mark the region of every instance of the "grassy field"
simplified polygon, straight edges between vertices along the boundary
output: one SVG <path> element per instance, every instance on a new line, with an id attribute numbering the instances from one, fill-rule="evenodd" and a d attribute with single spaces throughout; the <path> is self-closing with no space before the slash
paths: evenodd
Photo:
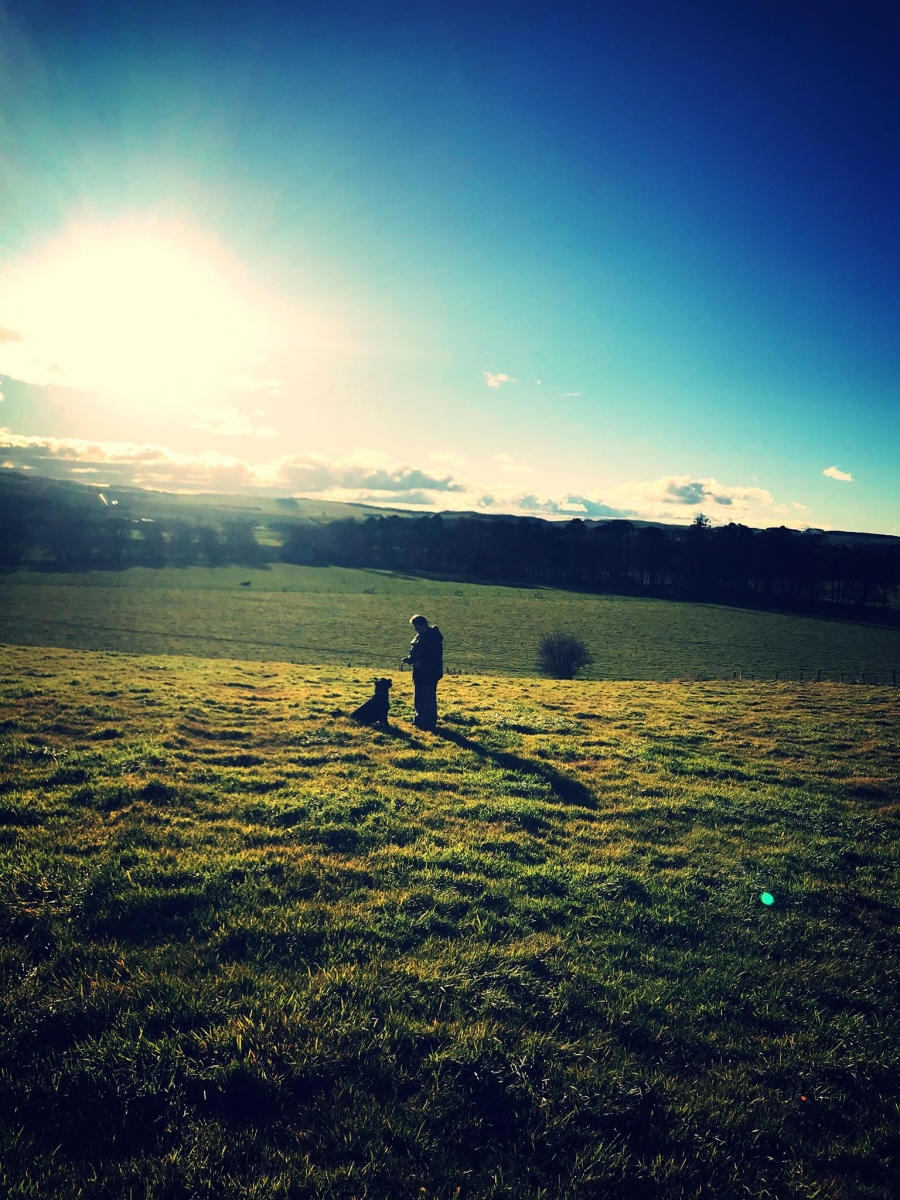
<path id="1" fill-rule="evenodd" d="M 452 1199 L 756 1197 L 879 1200 L 900 1193 L 900 879 L 900 692 L 836 684 L 550 682 L 495 676 L 450 677 L 442 682 L 443 731 L 420 735 L 409 725 L 409 677 L 396 678 L 393 732 L 360 729 L 343 715 L 368 695 L 370 674 L 356 669 L 8 647 L 0 650 L 0 1193 L 14 1197 Z"/>
<path id="2" fill-rule="evenodd" d="M 43 575 L 24 572 L 0 577 L 0 641 L 87 649 L 371 666 L 379 670 L 395 668 L 409 641 L 408 616 L 422 610 L 444 630 L 448 665 L 469 672 L 533 674 L 537 645 L 543 633 L 558 629 L 580 634 L 596 656 L 588 677 L 614 679 L 731 678 L 741 672 L 770 679 L 821 676 L 825 679 L 890 683 L 893 670 L 900 679 L 900 629 L 709 605 L 433 581 L 369 571 L 282 566 L 259 572 L 238 568 L 139 569 L 81 575 Z"/>

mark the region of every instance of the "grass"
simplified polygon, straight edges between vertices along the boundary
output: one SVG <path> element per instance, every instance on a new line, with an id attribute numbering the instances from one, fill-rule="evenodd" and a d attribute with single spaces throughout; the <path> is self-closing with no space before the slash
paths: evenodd
<path id="1" fill-rule="evenodd" d="M 16 1197 L 353 1198 L 758 1197 L 880 1200 L 900 1190 L 898 723 L 900 696 L 894 689 L 834 684 L 548 682 L 495 676 L 450 677 L 441 683 L 442 735 L 420 734 L 409 725 L 409 677 L 396 679 L 392 733 L 357 727 L 343 715 L 368 695 L 370 673 L 344 668 L 7 647 L 0 651 L 0 1193 Z"/>
<path id="2" fill-rule="evenodd" d="M 900 676 L 900 629 L 777 613 L 665 601 L 434 581 L 370 571 L 279 565 L 266 570 L 192 568 L 56 575 L 22 572 L 0 577 L 0 640 L 16 644 L 52 645 L 85 649 L 369 666 L 378 670 L 394 669 L 409 641 L 408 615 L 422 610 L 445 631 L 447 664 L 463 671 L 531 674 L 541 636 L 558 629 L 584 638 L 595 659 L 587 677 L 611 679 L 731 678 L 741 672 L 771 679 L 822 674 L 824 679 L 890 683 L 892 670 Z"/>

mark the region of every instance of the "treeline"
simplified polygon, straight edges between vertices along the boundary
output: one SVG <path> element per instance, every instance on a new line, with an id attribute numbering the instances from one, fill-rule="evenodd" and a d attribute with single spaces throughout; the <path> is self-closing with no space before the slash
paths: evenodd
<path id="1" fill-rule="evenodd" d="M 49 496 L 0 495 L 0 567 L 69 570 L 236 564 L 257 568 L 274 561 L 322 566 L 336 565 L 422 573 L 481 581 L 774 607 L 853 609 L 889 606 L 900 590 L 900 542 L 851 542 L 814 530 L 799 532 L 783 528 L 756 530 L 735 524 L 714 528 L 701 516 L 688 528 L 643 526 L 619 519 L 595 524 L 576 519 L 560 524 L 536 518 L 397 516 L 317 522 L 274 516 L 220 518 L 216 524 L 194 517 L 141 517 L 92 492 L 84 503 L 61 502 Z"/>
<path id="2" fill-rule="evenodd" d="M 39 569 L 72 570 L 118 570 L 135 566 L 160 567 L 200 565 L 217 566 L 232 563 L 256 567 L 274 558 L 278 548 L 261 543 L 254 522 L 239 517 L 216 526 L 198 520 L 143 518 L 118 513 L 115 508 L 97 511 L 99 503 L 90 506 L 66 505 L 18 497 L 0 498 L 0 567 L 8 569 L 26 566 Z"/>
<path id="3" fill-rule="evenodd" d="M 890 604 L 900 585 L 900 548 L 841 544 L 819 531 L 796 532 L 783 527 L 759 531 L 735 524 L 713 529 L 702 515 L 688 528 L 638 526 L 621 519 L 593 525 L 577 519 L 561 524 L 533 518 L 493 519 L 436 516 L 416 518 L 391 517 L 336 521 L 326 525 L 279 525 L 284 562 L 329 564 L 448 575 L 478 580 L 729 603 L 791 607 L 838 606 L 843 608 Z"/>

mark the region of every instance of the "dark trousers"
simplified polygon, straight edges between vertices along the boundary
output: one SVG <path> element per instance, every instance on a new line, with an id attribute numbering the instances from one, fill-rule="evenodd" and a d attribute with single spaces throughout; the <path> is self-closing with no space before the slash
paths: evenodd
<path id="1" fill-rule="evenodd" d="M 431 731 L 435 729 L 437 722 L 437 701 L 436 696 L 437 680 L 414 680 L 414 698 L 415 716 L 414 723 L 418 728 Z"/>

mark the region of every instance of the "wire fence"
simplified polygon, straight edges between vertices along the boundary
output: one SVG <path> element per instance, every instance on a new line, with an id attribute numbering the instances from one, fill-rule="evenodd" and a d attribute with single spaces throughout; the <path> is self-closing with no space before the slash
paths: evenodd
<path id="1" fill-rule="evenodd" d="M 880 673 L 871 671 L 855 670 L 832 671 L 822 668 L 814 671 L 801 670 L 797 673 L 787 671 L 775 670 L 773 674 L 750 672 L 739 670 L 732 672 L 732 679 L 739 680 L 783 682 L 835 682 L 876 686 L 887 686 L 898 687 L 898 669 L 894 668 Z"/>

